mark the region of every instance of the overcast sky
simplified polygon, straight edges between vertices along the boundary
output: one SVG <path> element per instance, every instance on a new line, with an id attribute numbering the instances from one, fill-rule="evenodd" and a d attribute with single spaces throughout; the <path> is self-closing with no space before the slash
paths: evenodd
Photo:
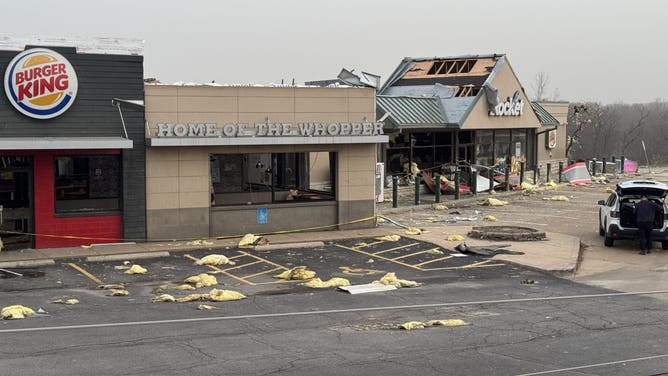
<path id="1" fill-rule="evenodd" d="M 668 21 L 668 1 L 656 0 L 427 0 L 369 0 L 347 1 L 325 0 L 211 0 L 107 0 L 17 1 L 1 0 L 0 32 L 18 35 L 87 36 L 137 38 L 145 40 L 145 76 L 157 78 L 165 83 L 177 82 L 257 83 L 262 84 L 312 80 L 334 78 L 342 68 L 360 70 L 388 77 L 404 56 L 452 56 L 466 54 L 505 53 L 528 93 L 532 95 L 537 73 L 546 72 L 550 79 L 548 93 L 558 92 L 558 100 L 637 103 L 668 99 L 668 33 L 665 28 Z"/>

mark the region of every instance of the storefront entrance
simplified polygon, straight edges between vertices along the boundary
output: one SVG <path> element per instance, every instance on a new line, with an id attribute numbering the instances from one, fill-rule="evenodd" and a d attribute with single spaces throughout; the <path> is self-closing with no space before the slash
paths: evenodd
<path id="1" fill-rule="evenodd" d="M 0 236 L 4 245 L 4 250 L 12 250 L 30 248 L 34 246 L 31 235 L 25 235 L 21 233 L 32 233 L 34 226 L 33 201 L 33 161 L 31 156 L 0 156 L 0 231 Z"/>

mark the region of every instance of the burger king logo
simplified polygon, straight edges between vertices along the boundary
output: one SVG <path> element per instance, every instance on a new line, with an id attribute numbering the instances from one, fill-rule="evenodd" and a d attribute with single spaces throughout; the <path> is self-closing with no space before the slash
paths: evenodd
<path id="1" fill-rule="evenodd" d="M 78 88 L 78 82 L 76 74 L 71 64 L 61 55 L 54 51 L 46 49 L 31 49 L 18 54 L 10 63 L 5 73 L 4 80 L 5 91 L 12 105 L 20 112 L 27 116 L 38 119 L 47 119 L 56 117 L 67 111 L 74 101 Z"/>

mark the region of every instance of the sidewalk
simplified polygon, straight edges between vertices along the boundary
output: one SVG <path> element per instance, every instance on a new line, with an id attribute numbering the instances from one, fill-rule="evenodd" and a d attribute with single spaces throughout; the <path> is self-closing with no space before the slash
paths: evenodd
<path id="1" fill-rule="evenodd" d="M 78 247 L 43 249 L 30 249 L 18 251 L 0 251 L 0 268 L 31 267 L 54 264 L 55 260 L 69 258 L 80 258 L 92 256 L 103 256 L 121 258 L 125 260 L 141 258 L 166 256 L 168 252 L 190 251 L 195 249 L 236 248 L 240 239 L 207 240 L 207 244 L 193 244 L 193 242 L 155 242 L 115 245 L 99 245 L 88 248 Z M 502 241 L 492 241 L 467 238 L 466 243 L 470 245 L 511 244 L 508 249 L 525 252 L 525 255 L 497 255 L 494 259 L 540 271 L 558 274 L 573 273 L 577 267 L 580 248 L 580 242 L 578 238 L 557 233 L 547 233 L 548 240 L 524 242 Z M 403 228 L 387 224 L 385 226 L 368 229 L 310 232 L 269 235 L 264 236 L 271 244 L 300 243 L 318 241 L 326 242 L 343 239 L 374 237 L 395 234 L 431 243 L 452 250 L 461 241 L 447 241 L 447 235 L 452 234 L 466 235 L 472 226 L 447 225 L 423 227 L 424 233 L 420 235 L 406 236 Z"/>

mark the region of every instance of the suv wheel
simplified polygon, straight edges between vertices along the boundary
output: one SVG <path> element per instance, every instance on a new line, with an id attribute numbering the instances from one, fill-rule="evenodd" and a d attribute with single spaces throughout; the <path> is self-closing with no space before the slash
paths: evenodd
<path id="1" fill-rule="evenodd" d="M 664 250 L 668 250 L 668 240 L 664 240 L 663 242 L 662 240 L 662 249 Z"/>
<path id="2" fill-rule="evenodd" d="M 604 241 L 604 245 L 608 247 L 612 247 L 614 243 L 614 239 L 606 235 L 605 234 Z"/>

